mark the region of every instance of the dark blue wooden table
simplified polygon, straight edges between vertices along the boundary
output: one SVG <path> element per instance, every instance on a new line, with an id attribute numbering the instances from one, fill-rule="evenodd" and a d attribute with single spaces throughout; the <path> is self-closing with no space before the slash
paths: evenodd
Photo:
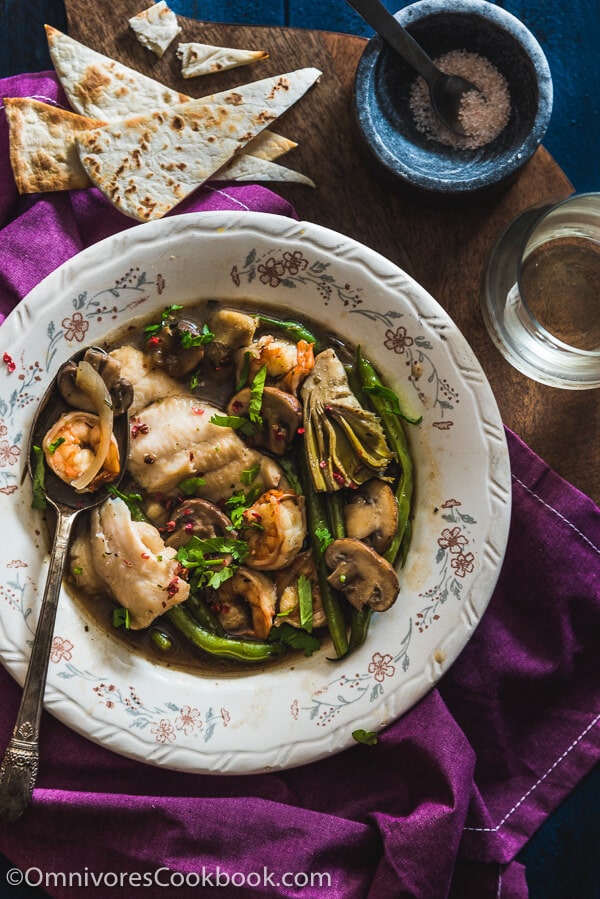
<path id="1" fill-rule="evenodd" d="M 554 80 L 555 99 L 552 121 L 544 144 L 578 191 L 600 190 L 600 64 L 597 49 L 600 43 L 600 0 L 507 0 L 500 4 L 520 18 L 536 35 L 547 55 Z M 522 851 L 520 859 L 525 865 L 532 899 L 600 899 L 600 766 L 589 774 Z M 262 0 L 260 5 L 244 0 L 170 0 L 169 5 L 177 14 L 204 21 L 289 26 L 370 36 L 372 32 L 342 0 Z M 63 0 L 0 0 L 0 76 L 51 68 L 42 25 L 47 22 L 62 30 L 68 30 Z M 5 872 L 11 865 L 0 858 L 0 897 L 19 899 L 42 895 L 39 890 L 23 887 L 12 890 L 6 883 Z M 386 4 L 392 12 L 404 4 L 388 0 Z M 89 0 L 90 4 L 107 2 L 111 0 Z M 139 10 L 150 4 L 140 0 Z"/>

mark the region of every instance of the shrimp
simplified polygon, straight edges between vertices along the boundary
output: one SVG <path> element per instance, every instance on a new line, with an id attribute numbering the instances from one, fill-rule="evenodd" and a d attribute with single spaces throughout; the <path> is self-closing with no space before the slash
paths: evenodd
<path id="1" fill-rule="evenodd" d="M 306 537 L 305 497 L 275 488 L 267 491 L 243 514 L 243 536 L 250 549 L 245 563 L 252 569 L 278 570 L 288 566 L 301 549 Z"/>
<path id="2" fill-rule="evenodd" d="M 278 385 L 285 391 L 295 394 L 300 384 L 311 371 L 314 365 L 314 357 L 313 344 L 301 339 L 296 343 L 277 338 L 272 335 L 265 335 L 257 341 L 240 351 L 240 359 L 249 354 L 248 384 L 252 381 L 257 372 L 265 364 L 270 382 Z"/>
<path id="3" fill-rule="evenodd" d="M 252 630 L 255 636 L 260 639 L 266 639 L 271 629 L 275 614 L 277 597 L 274 583 L 264 574 L 240 566 L 233 575 L 220 586 L 216 592 L 217 602 L 222 608 L 222 623 L 226 626 L 229 605 L 237 606 L 242 598 L 249 606 L 252 619 Z"/>
<path id="4" fill-rule="evenodd" d="M 47 463 L 51 469 L 60 479 L 69 484 L 78 479 L 95 461 L 101 442 L 101 430 L 99 417 L 91 412 L 74 411 L 62 415 L 46 434 L 43 441 L 43 449 Z M 110 441 L 108 451 L 101 469 L 88 486 L 88 490 L 94 490 L 102 483 L 113 481 L 120 472 L 120 462 L 117 442 L 113 434 Z"/>

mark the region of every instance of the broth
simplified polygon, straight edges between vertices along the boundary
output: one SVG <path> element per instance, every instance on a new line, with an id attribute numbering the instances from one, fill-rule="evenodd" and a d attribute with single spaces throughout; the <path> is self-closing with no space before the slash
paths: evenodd
<path id="1" fill-rule="evenodd" d="M 205 677 L 237 677 L 282 667 L 292 667 L 305 656 L 302 651 L 288 647 L 282 657 L 260 663 L 247 663 L 210 656 L 190 644 L 164 616 L 157 618 L 150 628 L 137 630 L 115 627 L 112 623 L 113 610 L 118 607 L 114 599 L 107 595 L 91 595 L 77 588 L 68 580 L 65 585 L 69 594 L 95 626 L 109 635 L 129 651 L 143 656 L 153 663 L 169 668 L 183 669 Z M 185 307 L 181 312 L 182 317 L 203 323 L 219 308 L 232 309 L 252 315 L 261 314 L 301 323 L 315 336 L 321 348 L 334 348 L 341 361 L 348 365 L 355 357 L 356 349 L 338 339 L 328 330 L 305 316 L 301 318 L 287 310 L 274 310 L 251 301 L 230 303 L 213 300 L 204 300 Z M 210 377 L 201 378 L 193 393 L 199 399 L 222 409 L 235 390 L 231 368 L 219 372 L 210 371 Z M 129 344 L 141 350 L 148 348 L 144 333 L 145 325 L 156 323 L 157 315 L 109 334 L 102 347 L 108 351 Z M 169 637 L 173 647 L 166 654 L 156 647 L 151 636 L 152 627 L 157 627 Z M 325 627 L 316 631 L 321 639 L 321 651 L 330 656 L 331 639 Z M 267 325 L 258 327 L 255 337 L 271 332 L 276 336 L 285 336 L 274 326 Z M 182 392 L 189 393 L 189 378 L 180 379 Z M 87 523 L 85 519 L 76 526 L 85 527 Z"/>

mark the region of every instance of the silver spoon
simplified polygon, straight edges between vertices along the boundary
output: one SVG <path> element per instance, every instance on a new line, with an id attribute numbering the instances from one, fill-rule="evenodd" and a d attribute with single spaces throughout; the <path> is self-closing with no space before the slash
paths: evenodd
<path id="1" fill-rule="evenodd" d="M 413 37 L 386 8 L 379 0 L 346 0 L 349 4 L 402 58 L 424 78 L 428 85 L 433 108 L 439 119 L 450 131 L 462 135 L 467 134 L 460 120 L 460 111 L 463 98 L 469 92 L 482 93 L 477 87 L 463 77 L 442 72 Z"/>
<path id="2" fill-rule="evenodd" d="M 37 775 L 39 758 L 39 731 L 48 665 L 58 602 L 71 531 L 76 518 L 80 513 L 102 503 L 108 496 L 107 484 L 92 492 L 79 493 L 46 468 L 45 477 L 45 494 L 47 501 L 56 511 L 56 524 L 47 579 L 21 701 L 14 729 L 0 766 L 0 816 L 9 821 L 16 821 L 28 806 Z M 36 466 L 34 446 L 41 446 L 44 435 L 65 411 L 74 411 L 61 397 L 56 384 L 63 366 L 41 399 L 28 437 L 28 470 L 32 479 Z M 124 411 L 115 416 L 113 432 L 118 443 L 121 462 L 121 474 L 112 483 L 117 486 L 125 469 L 123 461 L 127 459 L 129 431 L 128 414 Z M 70 362 L 78 362 L 87 350 L 82 350 L 71 358 Z"/>

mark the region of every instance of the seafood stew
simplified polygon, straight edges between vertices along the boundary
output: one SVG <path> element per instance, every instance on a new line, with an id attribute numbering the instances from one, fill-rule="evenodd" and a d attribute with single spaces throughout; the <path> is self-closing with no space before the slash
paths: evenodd
<path id="1" fill-rule="evenodd" d="M 205 664 L 243 666 L 270 663 L 293 651 L 309 655 L 320 650 L 341 659 L 364 642 L 372 613 L 383 613 L 395 603 L 400 589 L 399 574 L 409 546 L 412 521 L 413 473 L 405 427 L 414 422 L 359 348 L 342 344 L 311 323 L 274 318 L 256 309 L 229 308 L 211 301 L 192 307 L 167 306 L 161 316 L 106 345 L 113 398 L 118 403 L 115 381 L 128 396 L 131 444 L 124 478 L 108 500 L 90 513 L 70 550 L 69 581 L 75 593 L 105 616 L 110 608 L 112 625 L 125 640 L 143 638 L 163 660 L 177 664 L 181 643 Z M 63 416 L 46 436 L 45 447 L 56 444 L 56 432 L 66 438 L 46 464 L 61 464 L 67 454 L 75 460 L 67 475 L 92 490 L 96 481 L 82 476 L 94 460 L 94 478 L 111 480 L 111 451 L 102 440 L 103 459 L 94 458 L 94 438 L 86 430 L 89 414 L 79 396 L 76 428 Z"/>

